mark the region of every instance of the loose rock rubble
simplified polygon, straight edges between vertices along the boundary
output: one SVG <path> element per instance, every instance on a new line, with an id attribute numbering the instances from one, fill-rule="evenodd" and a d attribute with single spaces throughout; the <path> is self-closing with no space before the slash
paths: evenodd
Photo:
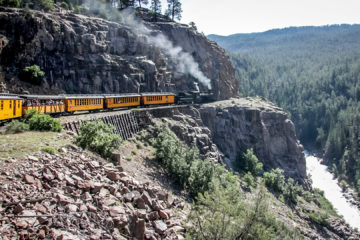
<path id="1" fill-rule="evenodd" d="M 37 157 L 29 156 L 17 168 L 9 169 L 4 168 L 1 172 L 1 179 L 4 183 L 0 186 L 0 238 L 5 239 L 132 239 L 183 239 L 185 230 L 181 225 L 181 220 L 179 216 L 175 216 L 174 212 L 182 209 L 184 205 L 182 200 L 173 196 L 160 188 L 149 183 L 140 183 L 123 171 L 122 168 L 74 147 L 65 149 L 64 154 L 43 154 Z"/>

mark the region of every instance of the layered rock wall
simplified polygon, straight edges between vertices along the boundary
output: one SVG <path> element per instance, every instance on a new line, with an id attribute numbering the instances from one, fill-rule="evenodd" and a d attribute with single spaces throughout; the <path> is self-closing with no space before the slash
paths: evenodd
<path id="1" fill-rule="evenodd" d="M 265 169 L 278 168 L 284 169 L 287 176 L 290 176 L 300 181 L 304 180 L 306 176 L 306 165 L 302 146 L 296 136 L 294 125 L 288 117 L 286 113 L 272 104 L 262 101 L 243 99 L 235 99 L 231 100 L 202 105 L 199 109 L 204 125 L 210 129 L 213 141 L 225 156 L 225 162 L 231 167 L 235 167 L 237 154 L 251 148 L 253 149 L 255 154 L 264 165 Z"/>
<path id="2" fill-rule="evenodd" d="M 172 22 L 144 23 L 150 30 L 149 35 L 140 34 L 136 33 L 136 26 L 131 26 L 118 22 L 113 22 L 98 18 L 75 14 L 62 10 L 58 10 L 48 13 L 33 11 L 27 13 L 18 9 L 0 8 L 0 81 L 7 86 L 2 91 L 19 92 L 27 90 L 33 93 L 106 93 L 139 92 L 193 90 L 193 82 L 197 80 L 190 75 L 179 72 L 175 61 L 149 40 L 150 35 L 163 34 L 167 36 L 175 47 L 181 47 L 184 52 L 192 56 L 205 76 L 210 79 L 217 99 L 225 99 L 235 95 L 238 88 L 235 72 L 228 57 L 222 49 L 202 35 L 187 26 Z M 29 82 L 20 81 L 18 77 L 22 69 L 33 64 L 39 65 L 46 75 L 46 80 L 40 85 L 35 85 Z M 205 86 L 200 84 L 201 90 L 206 90 Z"/>

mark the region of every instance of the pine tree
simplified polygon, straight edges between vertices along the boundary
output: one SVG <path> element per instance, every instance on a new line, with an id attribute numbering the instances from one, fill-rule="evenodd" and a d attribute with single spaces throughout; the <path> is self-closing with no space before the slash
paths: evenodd
<path id="1" fill-rule="evenodd" d="M 124 9 L 131 6 L 134 6 L 134 0 L 120 0 L 119 3 L 119 7 L 120 9 Z"/>
<path id="2" fill-rule="evenodd" d="M 143 6 L 141 4 L 147 5 L 149 2 L 148 0 L 136 0 L 137 5 L 141 8 Z"/>
<path id="3" fill-rule="evenodd" d="M 154 12 L 154 21 L 157 21 L 157 16 L 161 14 L 161 1 L 159 0 L 151 0 L 151 5 L 150 9 Z"/>
<path id="4" fill-rule="evenodd" d="M 177 20 L 181 20 L 182 16 L 182 5 L 180 1 L 178 0 L 167 0 L 168 4 L 168 9 L 166 11 L 165 15 L 170 16 L 173 21 L 174 21 L 175 17 Z"/>

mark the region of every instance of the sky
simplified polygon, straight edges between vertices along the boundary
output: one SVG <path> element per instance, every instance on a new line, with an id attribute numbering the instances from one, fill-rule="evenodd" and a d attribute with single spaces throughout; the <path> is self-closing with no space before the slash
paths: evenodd
<path id="1" fill-rule="evenodd" d="M 238 33 L 262 32 L 267 30 L 292 26 L 317 26 L 346 23 L 349 24 L 360 23 L 360 0 L 215 0 L 181 0 L 183 11 L 181 22 L 187 24 L 192 21 L 194 21 L 199 31 L 208 34 L 228 35 Z M 162 0 L 162 7 L 166 8 L 166 0 Z"/>

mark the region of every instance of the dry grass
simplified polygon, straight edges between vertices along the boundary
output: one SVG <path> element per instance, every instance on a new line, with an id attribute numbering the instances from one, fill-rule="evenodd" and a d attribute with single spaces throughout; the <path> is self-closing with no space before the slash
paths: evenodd
<path id="1" fill-rule="evenodd" d="M 71 139 L 68 135 L 64 133 L 44 132 L 29 132 L 16 134 L 0 135 L 0 159 L 16 158 L 21 157 L 39 152 L 44 146 L 51 146 L 55 149 L 59 149 L 61 147 L 71 143 Z"/>

